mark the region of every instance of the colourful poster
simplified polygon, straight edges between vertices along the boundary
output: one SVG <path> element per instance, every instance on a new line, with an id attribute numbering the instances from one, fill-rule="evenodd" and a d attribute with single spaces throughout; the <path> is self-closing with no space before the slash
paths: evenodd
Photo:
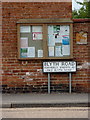
<path id="1" fill-rule="evenodd" d="M 48 26 L 48 46 L 55 46 L 55 43 L 61 43 L 61 37 L 59 33 L 60 29 L 60 25 L 56 25 L 52 26 Z"/>
<path id="2" fill-rule="evenodd" d="M 33 32 L 33 40 L 42 40 L 42 32 Z"/>
<path id="3" fill-rule="evenodd" d="M 52 27 L 54 28 L 53 29 L 54 33 L 58 33 L 60 30 L 60 25 L 56 25 Z"/>
<path id="4" fill-rule="evenodd" d="M 63 36 L 62 40 L 62 44 L 65 45 L 69 45 L 70 43 L 70 39 L 68 35 L 63 35 L 62 38 Z"/>
<path id="5" fill-rule="evenodd" d="M 21 58 L 26 58 L 27 56 L 28 48 L 20 48 L 20 54 Z"/>
<path id="6" fill-rule="evenodd" d="M 83 32 L 76 33 L 76 40 L 77 44 L 87 44 L 87 33 L 82 31 Z"/>
<path id="7" fill-rule="evenodd" d="M 42 32 L 42 26 L 32 26 L 32 28 L 33 40 L 42 40 L 43 39 Z"/>

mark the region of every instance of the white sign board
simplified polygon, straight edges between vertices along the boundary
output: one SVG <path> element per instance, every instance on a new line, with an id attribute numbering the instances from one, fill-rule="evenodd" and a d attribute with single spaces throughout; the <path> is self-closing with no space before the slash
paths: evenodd
<path id="1" fill-rule="evenodd" d="M 43 62 L 43 72 L 48 73 L 62 72 L 76 72 L 76 62 L 74 61 L 63 61 L 59 62 Z"/>

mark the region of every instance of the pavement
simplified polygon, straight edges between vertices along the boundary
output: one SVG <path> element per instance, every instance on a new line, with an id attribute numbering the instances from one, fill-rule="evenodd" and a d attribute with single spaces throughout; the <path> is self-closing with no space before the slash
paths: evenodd
<path id="1" fill-rule="evenodd" d="M 13 94 L 9 94 L 3 93 L 5 94 L 1 94 L 1 99 L 2 97 L 1 101 L 2 101 L 1 105 L 2 103 L 1 107 L 4 108 L 21 108 L 36 107 L 88 107 L 89 104 L 87 103 L 89 103 L 88 98 L 88 94 L 86 93 L 60 93 L 56 94 L 58 93 L 44 94 L 38 94 L 34 93 L 36 94 L 30 93 L 23 93 Z"/>

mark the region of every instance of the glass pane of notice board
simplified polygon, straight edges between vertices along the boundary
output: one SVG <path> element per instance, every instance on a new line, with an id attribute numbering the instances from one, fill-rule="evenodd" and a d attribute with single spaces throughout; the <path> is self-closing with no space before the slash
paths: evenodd
<path id="1" fill-rule="evenodd" d="M 44 59 L 42 58 L 47 59 L 61 59 L 59 58 L 63 59 L 64 57 L 64 59 L 72 57 L 72 50 L 73 52 L 72 46 L 73 48 L 72 39 L 72 29 L 71 24 L 44 24 L 45 23 L 38 25 L 39 24 L 32 25 L 28 24 L 30 25 L 20 25 L 19 28 L 19 33 L 20 31 L 19 38 L 19 58 L 39 58 Z"/>
<path id="2" fill-rule="evenodd" d="M 43 39 L 42 30 L 42 26 L 35 26 L 29 25 L 31 26 L 20 26 L 20 57 L 23 58 L 30 58 L 39 57 L 43 57 L 43 47 L 42 49 L 43 43 Z"/>
<path id="3" fill-rule="evenodd" d="M 48 56 L 51 57 L 59 57 L 70 56 L 70 26 L 68 25 L 49 25 L 48 28 Z"/>

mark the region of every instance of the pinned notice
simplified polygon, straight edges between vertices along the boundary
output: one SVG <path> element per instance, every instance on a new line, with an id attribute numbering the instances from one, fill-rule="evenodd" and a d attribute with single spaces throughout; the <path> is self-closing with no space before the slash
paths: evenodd
<path id="1" fill-rule="evenodd" d="M 43 50 L 38 50 L 38 57 L 43 57 Z"/>
<path id="2" fill-rule="evenodd" d="M 33 32 L 33 40 L 42 40 L 42 32 Z"/>
<path id="3" fill-rule="evenodd" d="M 65 45 L 69 45 L 70 39 L 68 35 L 63 35 L 62 44 Z"/>
<path id="4" fill-rule="evenodd" d="M 61 25 L 60 28 L 60 33 L 63 35 L 69 35 L 70 31 L 69 28 L 70 30 L 69 26 L 69 25 L 64 26 L 66 25 Z"/>
<path id="5" fill-rule="evenodd" d="M 49 57 L 54 56 L 54 47 L 49 47 Z"/>
<path id="6" fill-rule="evenodd" d="M 33 39 L 34 40 L 42 40 L 42 26 L 32 26 Z"/>
<path id="7" fill-rule="evenodd" d="M 23 47 L 27 48 L 25 47 L 28 47 L 28 38 L 26 37 L 21 37 L 20 40 L 20 45 L 21 49 Z"/>
<path id="8" fill-rule="evenodd" d="M 28 47 L 28 57 L 35 57 L 35 47 Z"/>
<path id="9" fill-rule="evenodd" d="M 76 33 L 76 40 L 77 44 L 87 44 L 87 33 L 82 31 L 78 33 Z"/>
<path id="10" fill-rule="evenodd" d="M 30 33 L 31 31 L 31 27 L 29 26 L 20 26 L 20 33 Z"/>
<path id="11" fill-rule="evenodd" d="M 55 46 L 55 56 L 58 57 L 63 56 L 62 53 L 62 47 L 60 46 Z"/>
<path id="12" fill-rule="evenodd" d="M 53 35 L 48 35 L 48 46 L 55 46 L 55 40 Z"/>
<path id="13" fill-rule="evenodd" d="M 62 45 L 62 54 L 65 55 L 70 55 L 70 45 Z"/>
<path id="14" fill-rule="evenodd" d="M 20 48 L 20 54 L 22 58 L 26 58 L 27 56 L 28 48 Z"/>

